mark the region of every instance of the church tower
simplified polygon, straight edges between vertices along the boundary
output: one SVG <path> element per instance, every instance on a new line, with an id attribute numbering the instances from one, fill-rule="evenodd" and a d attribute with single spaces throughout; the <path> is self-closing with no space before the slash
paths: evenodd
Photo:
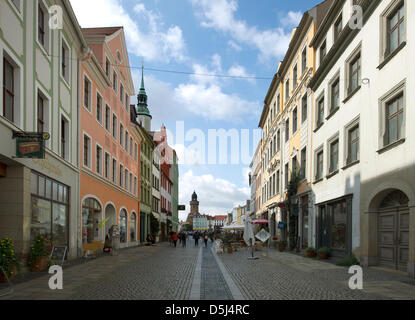
<path id="1" fill-rule="evenodd" d="M 190 203 L 190 214 L 192 215 L 199 214 L 199 203 L 197 199 L 197 195 L 195 191 L 192 196 L 192 201 Z"/>
<path id="2" fill-rule="evenodd" d="M 144 85 L 144 77 L 143 73 L 144 67 L 142 67 L 142 76 L 141 87 L 139 93 L 137 97 L 137 121 L 147 132 L 151 131 L 151 123 L 152 117 L 149 111 L 147 101 L 147 96 Z"/>

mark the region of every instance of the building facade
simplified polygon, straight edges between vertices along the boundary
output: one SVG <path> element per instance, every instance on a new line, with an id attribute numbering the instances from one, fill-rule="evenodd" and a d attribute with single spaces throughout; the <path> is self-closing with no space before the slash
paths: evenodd
<path id="1" fill-rule="evenodd" d="M 138 215 L 139 211 L 138 190 L 138 179 L 139 143 L 132 133 L 132 128 L 130 118 L 130 96 L 134 95 L 134 87 L 129 68 L 118 68 L 120 64 L 129 65 L 123 28 L 101 28 L 81 29 L 92 51 L 81 63 L 81 81 L 80 85 L 81 97 L 80 150 L 81 157 L 80 223 L 82 243 L 94 241 L 104 241 L 112 225 L 120 225 L 120 242 L 122 248 L 138 244 Z"/>
<path id="2" fill-rule="evenodd" d="M 0 4 L 0 84 L 2 88 L 0 94 L 0 181 L 0 238 L 8 237 L 14 240 L 17 252 L 25 253 L 29 252 L 31 240 L 38 234 L 42 234 L 54 245 L 64 245 L 68 247 L 70 259 L 77 257 L 80 245 L 78 235 L 80 230 L 78 221 L 79 195 L 79 151 L 77 147 L 80 103 L 77 89 L 80 73 L 79 57 L 84 58 L 88 56 L 88 46 L 83 36 L 69 1 L 16 1 L 2 0 Z M 26 132 L 49 133 L 50 139 L 45 142 L 45 159 L 16 159 L 16 141 L 13 137 L 13 132 Z M 62 30 L 49 25 L 50 11 L 54 5 L 60 6 L 63 15 Z"/>

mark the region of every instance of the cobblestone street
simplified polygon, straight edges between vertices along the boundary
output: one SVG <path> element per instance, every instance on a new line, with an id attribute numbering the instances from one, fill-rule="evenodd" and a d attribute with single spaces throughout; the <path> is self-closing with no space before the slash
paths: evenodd
<path id="1" fill-rule="evenodd" d="M 36 279 L 15 285 L 13 294 L 2 298 L 17 300 L 23 299 L 38 300 L 180 300 L 284 300 L 288 299 L 325 300 L 415 299 L 415 281 L 403 275 L 372 269 L 364 269 L 364 290 L 350 290 L 348 286 L 349 275 L 347 268 L 338 267 L 333 264 L 310 259 L 288 253 L 280 253 L 273 249 L 256 252 L 257 260 L 248 260 L 249 251 L 243 248 L 232 254 L 215 255 L 211 248 L 195 248 L 190 241 L 187 248 L 178 247 L 174 248 L 165 243 L 152 247 L 143 247 L 124 250 L 116 257 L 105 256 L 86 263 L 64 268 L 64 290 L 51 291 L 48 286 L 49 275 L 44 275 Z M 6 286 L 0 286 L 0 294 L 5 291 Z"/>

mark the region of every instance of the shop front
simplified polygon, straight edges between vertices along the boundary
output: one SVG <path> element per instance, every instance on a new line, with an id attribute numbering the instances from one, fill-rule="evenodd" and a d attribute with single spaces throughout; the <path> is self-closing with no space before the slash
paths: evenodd
<path id="1" fill-rule="evenodd" d="M 330 249 L 332 257 L 342 257 L 349 256 L 352 252 L 352 207 L 353 195 L 348 196 L 337 199 L 316 205 L 317 209 L 317 248 L 321 248 L 325 247 Z"/>

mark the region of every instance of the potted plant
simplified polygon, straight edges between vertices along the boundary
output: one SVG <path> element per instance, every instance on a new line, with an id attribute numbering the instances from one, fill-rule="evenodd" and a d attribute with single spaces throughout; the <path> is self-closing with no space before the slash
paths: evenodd
<path id="1" fill-rule="evenodd" d="M 330 249 L 326 247 L 322 247 L 324 248 L 320 248 L 317 252 L 319 259 L 324 259 L 324 260 L 328 259 L 330 253 Z"/>
<path id="2" fill-rule="evenodd" d="M 312 258 L 316 257 L 315 256 L 315 248 L 313 247 L 309 247 L 306 249 L 306 253 L 307 257 Z"/>
<path id="3" fill-rule="evenodd" d="M 42 272 L 46 270 L 48 265 L 48 255 L 49 255 L 46 249 L 46 238 L 42 235 L 37 235 L 33 241 L 33 243 L 31 247 L 31 250 L 28 257 L 28 263 L 32 272 Z"/>
<path id="4" fill-rule="evenodd" d="M 14 279 L 16 275 L 17 271 L 19 267 L 18 261 L 15 252 L 15 248 L 12 240 L 8 238 L 0 240 L 0 267 L 3 269 L 10 281 Z M 7 282 L 7 278 L 0 269 L 0 283 Z"/>
<path id="5" fill-rule="evenodd" d="M 280 252 L 286 251 L 285 250 L 287 246 L 287 241 L 285 240 L 281 240 L 278 245 L 279 249 Z"/>

